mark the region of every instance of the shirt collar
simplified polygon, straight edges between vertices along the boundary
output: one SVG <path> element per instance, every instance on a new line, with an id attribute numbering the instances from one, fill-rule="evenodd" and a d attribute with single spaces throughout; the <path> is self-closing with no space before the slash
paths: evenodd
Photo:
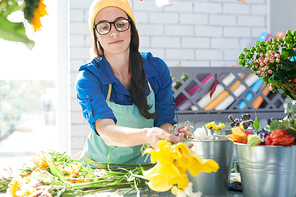
<path id="1" fill-rule="evenodd" d="M 109 63 L 105 57 L 104 56 L 98 59 L 98 58 L 93 59 L 93 64 L 97 65 L 99 68 L 101 72 L 100 71 L 100 76 L 102 84 L 109 85 L 107 84 L 112 84 L 113 87 L 114 85 L 115 90 L 118 91 L 119 85 L 113 73 Z M 152 66 L 146 58 L 143 58 L 143 66 L 146 76 L 149 82 L 149 78 L 153 77 L 159 74 L 157 72 L 154 67 L 155 66 Z"/>

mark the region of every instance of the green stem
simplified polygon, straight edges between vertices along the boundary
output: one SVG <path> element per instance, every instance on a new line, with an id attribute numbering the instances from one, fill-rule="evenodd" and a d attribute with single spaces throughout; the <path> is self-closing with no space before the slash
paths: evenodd
<path id="1" fill-rule="evenodd" d="M 296 100 L 296 95 L 294 91 L 287 85 L 285 85 L 285 86 L 290 93 L 292 97 L 291 99 Z"/>

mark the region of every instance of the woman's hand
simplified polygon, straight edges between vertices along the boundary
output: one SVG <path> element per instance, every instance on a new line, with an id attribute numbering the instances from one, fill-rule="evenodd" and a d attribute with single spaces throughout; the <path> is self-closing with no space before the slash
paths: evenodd
<path id="1" fill-rule="evenodd" d="M 176 143 L 180 142 L 184 142 L 184 138 L 183 134 L 179 135 L 180 136 L 176 136 L 172 134 L 171 134 L 164 130 L 158 127 L 154 127 L 152 128 L 147 128 L 147 132 L 146 136 L 148 141 L 148 145 L 152 146 L 154 149 L 158 149 L 157 143 L 161 140 L 166 140 L 169 142 Z"/>

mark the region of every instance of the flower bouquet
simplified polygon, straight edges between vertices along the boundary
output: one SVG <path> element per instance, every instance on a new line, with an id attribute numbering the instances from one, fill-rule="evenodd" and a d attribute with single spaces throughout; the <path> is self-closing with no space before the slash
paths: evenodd
<path id="1" fill-rule="evenodd" d="M 118 164 L 105 164 L 75 160 L 65 153 L 60 153 L 55 151 L 43 152 L 33 159 L 30 164 L 26 164 L 18 171 L 14 173 L 11 169 L 7 169 L 0 173 L 0 193 L 5 191 L 8 196 L 18 197 L 27 196 L 35 197 L 40 196 L 45 196 L 49 197 L 54 196 L 83 196 L 108 191 L 112 192 L 111 196 L 124 196 L 133 190 L 137 190 L 137 196 L 141 196 L 139 188 L 143 188 L 148 187 L 157 192 L 163 192 L 172 189 L 172 193 L 179 196 L 201 197 L 201 192 L 192 193 L 192 186 L 187 177 L 187 169 L 194 177 L 200 172 L 216 172 L 220 166 L 214 161 L 201 158 L 197 155 L 183 143 L 179 143 L 174 145 L 163 140 L 158 143 L 159 150 L 155 150 L 151 148 L 145 150 L 145 153 L 151 154 L 152 164 L 145 164 L 141 165 L 135 164 L 125 164 L 118 167 Z M 99 164 L 107 168 L 93 169 L 90 164 Z M 124 189 L 120 193 L 120 189 Z"/>
<path id="2" fill-rule="evenodd" d="M 232 127 L 232 134 L 225 137 L 234 142 L 236 149 L 239 166 L 239 170 L 241 177 L 243 194 L 247 197 L 260 196 L 280 196 L 295 197 L 296 171 L 296 161 L 295 157 L 296 153 L 295 138 L 288 133 L 287 131 L 269 126 L 259 130 L 259 122 L 257 118 L 253 122 L 253 128 L 246 131 L 246 127 L 244 127 L 249 120 L 238 121 L 234 124 L 231 123 Z M 231 114 L 228 119 L 233 120 L 233 116 Z M 241 117 L 249 116 L 248 114 Z"/>

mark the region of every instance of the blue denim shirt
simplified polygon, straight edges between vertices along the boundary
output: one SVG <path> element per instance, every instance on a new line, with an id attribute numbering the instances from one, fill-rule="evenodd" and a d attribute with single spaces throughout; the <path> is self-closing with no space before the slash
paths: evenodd
<path id="1" fill-rule="evenodd" d="M 106 99 L 110 83 L 112 84 L 112 88 L 110 101 L 111 101 L 117 104 L 126 105 L 132 105 L 133 103 L 130 93 L 120 82 L 114 75 L 108 62 L 104 57 L 100 58 L 95 58 L 88 63 L 80 67 L 76 81 L 77 99 L 82 108 L 83 115 L 89 123 L 91 128 L 95 131 L 95 119 L 113 119 L 116 123 L 117 121 L 112 111 L 108 106 L 105 99 Z M 142 53 L 144 70 L 146 74 L 146 92 L 148 96 L 150 91 L 148 85 L 149 82 L 155 94 L 155 105 L 156 111 L 159 115 L 154 121 L 154 126 L 158 127 L 165 123 L 175 124 L 174 101 L 172 90 L 172 81 L 168 67 L 162 59 L 155 57 L 150 53 Z"/>

